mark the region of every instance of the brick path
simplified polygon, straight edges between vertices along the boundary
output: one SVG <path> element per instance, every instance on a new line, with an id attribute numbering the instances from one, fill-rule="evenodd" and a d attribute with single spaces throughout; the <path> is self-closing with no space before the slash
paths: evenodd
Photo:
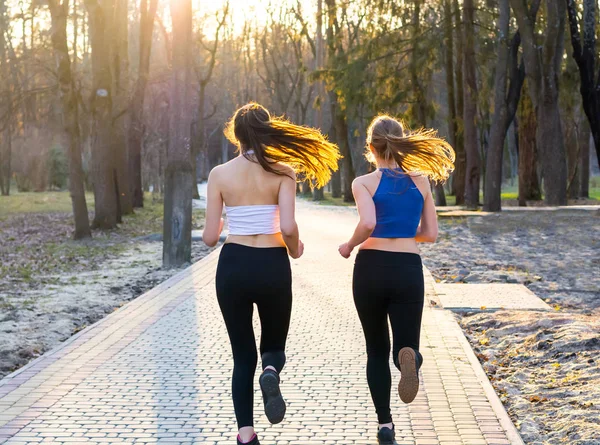
<path id="1" fill-rule="evenodd" d="M 235 443 L 233 409 L 229 394 L 231 362 L 227 337 L 216 301 L 213 281 L 218 251 L 124 307 L 0 382 L 0 443 L 13 444 L 49 443 L 54 444 L 123 444 L 140 443 L 221 445 Z M 258 391 L 255 398 L 256 427 L 264 445 L 375 444 L 376 420 L 366 384 L 364 342 L 350 292 L 352 261 L 341 259 L 335 249 L 352 230 L 355 217 L 350 209 L 315 209 L 303 203 L 298 215 L 306 252 L 303 258 L 294 262 L 294 306 L 286 369 L 283 375 L 282 390 L 289 404 L 285 422 L 271 427 L 264 418 Z M 433 306 L 425 309 L 422 349 L 425 362 L 422 372 L 422 388 L 412 405 L 403 405 L 394 394 L 393 411 L 400 445 L 522 444 L 451 313 Z M 433 295 L 432 280 L 428 275 L 428 294 Z"/>

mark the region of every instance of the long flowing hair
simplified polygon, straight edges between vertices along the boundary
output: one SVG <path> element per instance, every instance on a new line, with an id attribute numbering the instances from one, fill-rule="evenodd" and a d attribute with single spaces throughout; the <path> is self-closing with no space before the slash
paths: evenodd
<path id="1" fill-rule="evenodd" d="M 224 133 L 231 142 L 237 145 L 243 156 L 250 160 L 256 160 L 266 171 L 277 174 L 284 174 L 281 170 L 276 168 L 275 164 L 283 163 L 292 167 L 298 176 L 300 180 L 309 180 L 312 186 L 322 187 L 329 181 L 332 171 L 338 170 L 338 159 L 341 157 L 337 146 L 329 141 L 318 129 L 294 124 L 283 118 L 271 116 L 267 109 L 260 105 L 252 102 L 245 105 L 237 110 L 226 126 Z"/>
<path id="2" fill-rule="evenodd" d="M 400 121 L 388 115 L 379 115 L 371 123 L 367 131 L 367 146 L 366 157 L 371 162 L 375 163 L 375 154 L 381 159 L 388 161 L 393 161 L 406 173 L 419 173 L 436 182 L 443 182 L 447 180 L 450 174 L 454 170 L 455 152 L 448 142 L 438 136 L 436 131 L 432 129 L 421 129 L 414 131 L 406 131 L 404 127 Z"/>

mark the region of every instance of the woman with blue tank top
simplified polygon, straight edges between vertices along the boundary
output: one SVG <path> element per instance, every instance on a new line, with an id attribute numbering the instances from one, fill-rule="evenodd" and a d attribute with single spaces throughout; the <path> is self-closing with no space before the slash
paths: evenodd
<path id="1" fill-rule="evenodd" d="M 216 245 L 223 227 L 222 211 L 224 205 L 228 220 L 229 234 L 220 253 L 216 275 L 217 298 L 230 339 L 233 355 L 232 395 L 238 430 L 237 444 L 260 445 L 253 424 L 253 383 L 257 362 L 257 352 L 252 323 L 253 309 L 257 305 L 261 326 L 260 347 L 262 371 L 259 382 L 262 391 L 265 413 L 272 425 L 282 421 L 287 408 L 279 388 L 281 372 L 286 360 L 285 349 L 292 307 L 292 284 L 289 257 L 298 258 L 304 253 L 295 218 L 296 175 L 320 187 L 327 183 L 333 170 L 337 169 L 339 150 L 316 129 L 295 125 L 281 118 L 272 117 L 265 108 L 255 103 L 250 103 L 237 110 L 226 128 L 225 134 L 238 148 L 240 156 L 211 170 L 208 181 L 206 218 L 203 240 L 209 246 Z"/>
<path id="2" fill-rule="evenodd" d="M 374 119 L 367 132 L 367 159 L 377 166 L 377 170 L 355 179 L 352 189 L 357 205 L 360 220 L 350 240 L 339 247 L 340 254 L 347 259 L 355 247 L 360 246 L 355 262 L 353 277 L 353 291 L 355 304 L 365 335 L 367 350 L 367 378 L 378 419 L 379 427 L 377 438 L 381 445 L 395 444 L 395 431 L 390 408 L 391 376 L 389 364 L 390 345 L 388 317 L 391 325 L 393 341 L 393 362 L 400 372 L 398 392 L 402 402 L 409 403 L 416 397 L 419 387 L 418 372 L 423 360 L 419 350 L 419 340 L 424 298 L 424 282 L 418 242 L 435 242 L 438 230 L 436 212 L 429 181 L 445 181 L 452 170 L 455 156 L 452 147 L 431 129 L 408 133 L 399 121 L 385 114 Z"/>

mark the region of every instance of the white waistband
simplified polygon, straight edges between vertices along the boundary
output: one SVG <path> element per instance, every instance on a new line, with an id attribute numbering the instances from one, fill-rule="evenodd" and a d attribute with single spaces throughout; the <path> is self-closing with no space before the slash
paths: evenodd
<path id="1" fill-rule="evenodd" d="M 278 205 L 249 205 L 245 206 L 225 206 L 227 216 L 229 231 L 229 235 L 245 235 L 274 234 L 280 232 L 280 218 Z"/>

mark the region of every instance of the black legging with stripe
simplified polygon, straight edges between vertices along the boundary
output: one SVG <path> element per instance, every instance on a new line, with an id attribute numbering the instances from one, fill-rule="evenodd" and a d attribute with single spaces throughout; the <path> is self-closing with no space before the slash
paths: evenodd
<path id="1" fill-rule="evenodd" d="M 232 386 L 232 393 L 238 428 L 253 426 L 253 383 L 257 362 L 257 352 L 252 322 L 253 308 L 256 303 L 261 323 L 260 350 L 263 369 L 268 366 L 272 366 L 280 373 L 285 363 L 285 347 L 289 326 L 292 306 L 291 275 L 290 262 L 285 248 L 257 248 L 229 243 L 222 247 L 216 272 L 216 287 L 218 300 L 226 325 L 232 348 L 234 363 Z"/>
<path id="2" fill-rule="evenodd" d="M 356 258 L 353 277 L 353 288 L 354 300 L 365 335 L 368 356 L 367 367 L 367 379 L 380 424 L 392 422 L 390 407 L 391 375 L 389 365 L 390 343 L 388 324 L 388 316 L 392 327 L 393 343 L 393 358 L 395 365 L 399 368 L 398 353 L 402 347 L 411 347 L 418 351 L 424 296 L 424 284 L 421 259 L 419 255 L 411 253 L 391 252 L 376 250 L 360 250 Z"/>

